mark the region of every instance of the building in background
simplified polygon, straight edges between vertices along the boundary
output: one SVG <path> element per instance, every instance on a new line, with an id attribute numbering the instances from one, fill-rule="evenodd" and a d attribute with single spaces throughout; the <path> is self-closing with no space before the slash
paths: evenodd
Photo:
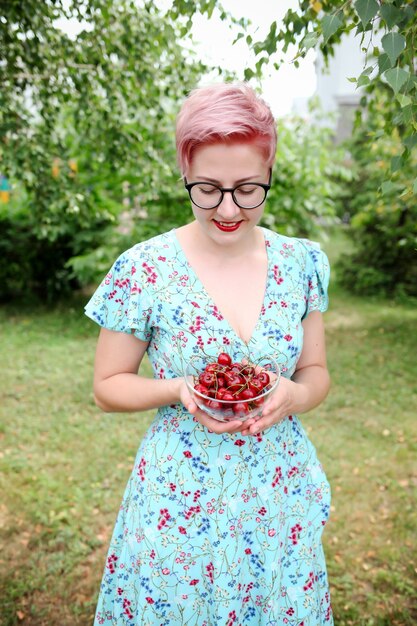
<path id="1" fill-rule="evenodd" d="M 363 93 L 361 88 L 356 89 L 356 83 L 347 79 L 353 77 L 358 78 L 365 68 L 365 54 L 362 50 L 359 37 L 355 35 L 353 30 L 342 38 L 341 43 L 336 46 L 334 57 L 329 57 L 327 69 L 322 55 L 318 51 L 315 63 L 317 84 L 316 93 L 324 112 L 334 114 L 330 117 L 334 126 L 336 142 L 340 142 L 349 137 L 351 133 L 355 110 L 358 106 Z M 371 53 L 373 46 L 379 46 L 382 34 L 374 31 L 370 48 Z M 363 45 L 367 44 L 366 40 Z"/>
<path id="2" fill-rule="evenodd" d="M 323 56 L 318 52 L 315 64 L 316 69 L 317 85 L 316 93 L 324 112 L 333 114 L 329 118 L 335 130 L 335 139 L 337 143 L 349 137 L 351 133 L 355 110 L 358 106 L 361 96 L 361 89 L 356 89 L 356 83 L 350 82 L 347 78 L 358 77 L 364 69 L 364 56 L 360 48 L 358 37 L 351 31 L 348 35 L 344 36 L 340 44 L 335 47 L 334 57 L 330 57 L 326 68 Z"/>

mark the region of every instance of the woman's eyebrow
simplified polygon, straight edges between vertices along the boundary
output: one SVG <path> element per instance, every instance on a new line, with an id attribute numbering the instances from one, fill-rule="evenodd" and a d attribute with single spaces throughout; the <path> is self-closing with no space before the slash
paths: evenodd
<path id="1" fill-rule="evenodd" d="M 197 181 L 204 180 L 204 181 L 211 182 L 217 185 L 221 185 L 221 183 L 219 180 L 215 179 L 205 176 L 196 176 L 195 180 Z M 261 175 L 255 175 L 247 177 L 246 177 L 235 181 L 235 184 L 239 184 L 245 182 L 252 181 L 257 178 L 261 178 Z"/>

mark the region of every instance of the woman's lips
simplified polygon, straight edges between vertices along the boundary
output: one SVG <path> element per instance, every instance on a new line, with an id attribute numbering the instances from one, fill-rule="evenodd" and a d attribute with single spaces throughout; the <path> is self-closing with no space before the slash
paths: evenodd
<path id="1" fill-rule="evenodd" d="M 236 231 L 239 227 L 241 225 L 242 221 L 234 222 L 220 222 L 216 220 L 213 220 L 218 229 L 224 232 L 232 232 Z"/>

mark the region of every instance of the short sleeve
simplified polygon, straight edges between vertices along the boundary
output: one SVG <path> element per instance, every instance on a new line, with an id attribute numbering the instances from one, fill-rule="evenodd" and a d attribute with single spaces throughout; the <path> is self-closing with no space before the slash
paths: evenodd
<path id="1" fill-rule="evenodd" d="M 140 340 L 149 341 L 152 335 L 151 318 L 153 305 L 151 295 L 142 283 L 137 261 L 133 259 L 128 250 L 120 256 L 113 265 L 85 307 L 85 314 L 102 327 L 110 330 L 133 334 Z"/>
<path id="2" fill-rule="evenodd" d="M 330 275 L 330 268 L 327 256 L 321 249 L 319 243 L 303 239 L 302 242 L 307 252 L 305 269 L 307 285 L 306 288 L 306 308 L 303 319 L 311 312 L 317 310 L 324 313 L 328 307 L 328 290 Z"/>

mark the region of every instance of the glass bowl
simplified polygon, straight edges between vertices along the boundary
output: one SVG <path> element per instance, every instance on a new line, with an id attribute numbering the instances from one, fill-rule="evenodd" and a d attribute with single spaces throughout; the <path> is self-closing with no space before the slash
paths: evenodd
<path id="1" fill-rule="evenodd" d="M 270 356 L 252 357 L 243 352 L 221 352 L 215 355 L 202 354 L 194 357 L 184 366 L 184 374 L 187 386 L 198 407 L 214 419 L 224 422 L 236 420 L 244 421 L 261 415 L 264 403 L 278 386 L 280 377 L 280 368 L 274 359 Z"/>

